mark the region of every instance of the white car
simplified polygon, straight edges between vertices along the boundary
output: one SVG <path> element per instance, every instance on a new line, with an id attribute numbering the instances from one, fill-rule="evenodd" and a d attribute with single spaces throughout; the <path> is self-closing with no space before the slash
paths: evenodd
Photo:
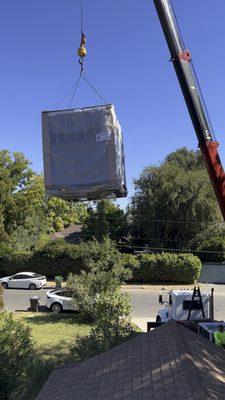
<path id="1" fill-rule="evenodd" d="M 55 313 L 59 313 L 65 311 L 76 311 L 75 307 L 73 306 L 72 301 L 71 293 L 66 288 L 64 289 L 56 289 L 48 291 L 46 297 L 46 307 L 51 311 Z"/>
<path id="2" fill-rule="evenodd" d="M 37 289 L 41 289 L 46 283 L 46 277 L 35 273 L 29 272 L 22 272 L 11 276 L 5 277 L 0 279 L 0 285 L 2 285 L 5 289 L 12 288 L 18 288 L 34 290 Z"/>

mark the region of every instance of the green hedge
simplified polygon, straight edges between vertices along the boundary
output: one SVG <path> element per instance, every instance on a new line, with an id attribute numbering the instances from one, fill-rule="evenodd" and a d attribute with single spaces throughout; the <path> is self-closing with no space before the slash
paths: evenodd
<path id="1" fill-rule="evenodd" d="M 107 240 L 100 244 L 95 241 L 74 245 L 66 243 L 62 240 L 57 240 L 48 244 L 43 248 L 33 253 L 24 253 L 12 252 L 12 250 L 0 248 L 0 277 L 17 273 L 23 271 L 30 271 L 39 273 L 45 275 L 50 279 L 54 278 L 57 275 L 62 275 L 65 279 L 71 273 L 78 274 L 83 270 L 88 271 L 91 260 L 97 261 L 106 257 L 117 260 L 120 258 L 125 268 L 131 269 L 133 276 L 132 281 L 144 283 L 192 283 L 200 276 L 201 264 L 199 258 L 190 254 L 172 254 L 168 253 L 160 254 L 143 254 L 136 256 L 125 254 L 120 254 L 113 243 Z"/>
<path id="2" fill-rule="evenodd" d="M 61 275 L 65 278 L 70 274 L 68 273 L 79 274 L 83 270 L 88 271 L 91 259 L 97 261 L 106 256 L 113 258 L 119 257 L 120 254 L 111 242 L 106 240 L 105 242 L 100 244 L 95 241 L 75 245 L 67 243 L 62 239 L 51 242 L 41 249 L 32 253 L 20 253 L 7 249 L 0 249 L 0 277 L 2 276 L 11 275 L 23 271 L 30 271 L 39 273 L 45 275 L 51 279 L 57 275 Z"/>
<path id="3" fill-rule="evenodd" d="M 140 264 L 140 268 L 135 270 L 133 274 L 133 281 L 137 282 L 148 283 L 166 283 L 179 284 L 181 283 L 190 284 L 199 278 L 201 269 L 201 262 L 198 257 L 191 254 L 178 254 L 165 253 L 161 254 L 142 254 L 137 257 Z"/>

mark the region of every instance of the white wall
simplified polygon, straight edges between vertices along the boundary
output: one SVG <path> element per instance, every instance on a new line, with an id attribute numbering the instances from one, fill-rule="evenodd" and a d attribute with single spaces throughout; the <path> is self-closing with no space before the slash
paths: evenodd
<path id="1" fill-rule="evenodd" d="M 201 274 L 200 275 L 199 282 L 204 283 L 218 283 L 225 284 L 225 264 L 211 263 L 204 263 L 202 266 Z"/>

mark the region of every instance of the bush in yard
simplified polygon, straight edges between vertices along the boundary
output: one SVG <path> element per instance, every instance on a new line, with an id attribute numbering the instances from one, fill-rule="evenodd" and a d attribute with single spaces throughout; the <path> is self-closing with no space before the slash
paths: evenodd
<path id="1" fill-rule="evenodd" d="M 141 254 L 137 257 L 140 263 L 140 268 L 133 272 L 133 281 L 137 282 L 148 283 L 173 283 L 177 284 L 181 283 L 190 284 L 199 278 L 201 269 L 201 262 L 198 257 L 191 254 L 185 254 L 163 253 L 161 254 Z"/>
<path id="2" fill-rule="evenodd" d="M 131 323 L 130 316 L 130 307 L 131 309 L 129 298 L 127 294 L 122 294 L 119 288 L 115 289 L 117 290 L 102 292 L 99 296 L 95 304 L 95 326 L 88 337 L 82 338 L 79 339 L 78 343 L 73 350 L 76 361 L 82 361 L 96 355 L 108 350 L 117 345 L 135 336 L 137 332 Z"/>
<path id="3" fill-rule="evenodd" d="M 105 256 L 102 260 L 94 261 L 89 261 L 89 272 L 83 271 L 79 276 L 70 274 L 67 284 L 68 289 L 72 292 L 72 294 L 74 305 L 85 318 L 95 319 L 95 315 L 96 303 L 100 295 L 109 291 L 114 291 L 121 286 L 122 282 L 131 278 L 131 272 L 128 268 L 124 268 L 121 258 L 115 259 L 110 254 Z"/>
<path id="4" fill-rule="evenodd" d="M 213 237 L 206 240 L 199 246 L 197 250 L 199 251 L 198 255 L 200 259 L 204 262 L 217 262 L 222 263 L 220 262 L 225 262 L 225 237 L 217 236 L 219 237 Z"/>
<path id="5" fill-rule="evenodd" d="M 47 380 L 53 369 L 56 365 L 52 359 L 48 360 L 42 358 L 36 354 L 36 356 L 32 359 L 30 363 L 30 367 L 24 383 L 24 390 L 23 394 L 19 400 L 34 400 Z M 18 399 L 14 399 L 12 400 L 16 400 Z"/>
<path id="6" fill-rule="evenodd" d="M 29 367 L 29 363 L 31 359 L 33 346 L 29 328 L 24 326 L 22 323 L 13 319 L 12 314 L 3 311 L 0 315 L 0 388 L 0 400 L 17 400 L 23 392 L 24 378 Z"/>

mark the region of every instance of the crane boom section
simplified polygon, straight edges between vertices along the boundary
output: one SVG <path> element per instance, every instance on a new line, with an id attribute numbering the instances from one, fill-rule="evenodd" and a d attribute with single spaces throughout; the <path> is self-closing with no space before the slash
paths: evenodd
<path id="1" fill-rule="evenodd" d="M 153 0 L 155 5 L 162 28 L 170 51 L 171 57 L 186 103 L 198 140 L 199 144 L 211 181 L 224 219 L 225 221 L 225 175 L 218 151 L 219 145 L 215 139 L 213 129 L 197 77 L 194 68 L 190 53 L 185 47 L 179 27 L 172 4 L 170 0 Z"/>

